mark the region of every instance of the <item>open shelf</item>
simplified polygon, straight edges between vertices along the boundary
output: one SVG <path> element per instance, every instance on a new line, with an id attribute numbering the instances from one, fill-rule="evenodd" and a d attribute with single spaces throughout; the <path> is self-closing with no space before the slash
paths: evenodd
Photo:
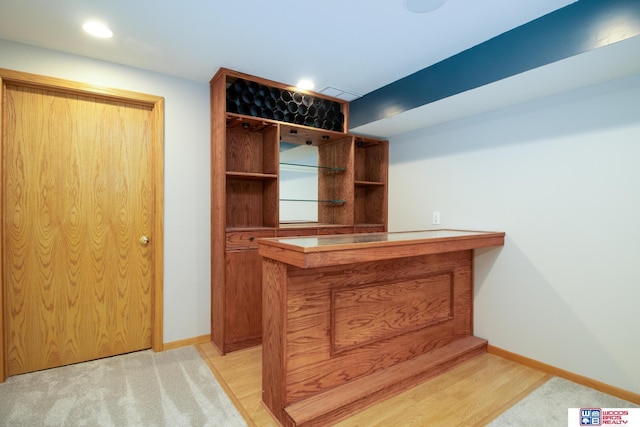
<path id="1" fill-rule="evenodd" d="M 369 224 L 386 224 L 387 218 L 387 196 L 388 142 L 361 137 L 356 137 L 355 141 L 354 192 L 354 225 Z"/>
<path id="2" fill-rule="evenodd" d="M 275 174 L 252 173 L 242 172 L 238 172 L 226 171 L 226 175 L 228 178 L 247 179 L 263 180 L 276 179 L 279 177 Z"/>
<path id="3" fill-rule="evenodd" d="M 369 181 L 355 181 L 355 185 L 358 186 L 364 186 L 362 187 L 369 186 L 385 186 L 386 184 L 387 183 L 376 181 L 377 182 Z"/>

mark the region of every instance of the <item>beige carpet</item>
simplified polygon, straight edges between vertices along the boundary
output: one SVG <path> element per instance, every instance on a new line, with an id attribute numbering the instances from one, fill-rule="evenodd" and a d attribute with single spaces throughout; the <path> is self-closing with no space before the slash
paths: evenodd
<path id="1" fill-rule="evenodd" d="M 575 423 L 568 424 L 568 408 L 636 408 L 640 406 L 623 400 L 557 377 L 554 377 L 513 406 L 487 426 L 492 427 L 505 427 L 509 426 L 518 427 L 555 427 L 578 426 L 580 421 L 576 418 Z"/>
<path id="2" fill-rule="evenodd" d="M 155 354 L 150 350 L 32 373 L 9 377 L 6 382 L 0 385 L 0 426 L 222 426 L 226 427 L 247 426 L 194 347 L 186 347 Z"/>

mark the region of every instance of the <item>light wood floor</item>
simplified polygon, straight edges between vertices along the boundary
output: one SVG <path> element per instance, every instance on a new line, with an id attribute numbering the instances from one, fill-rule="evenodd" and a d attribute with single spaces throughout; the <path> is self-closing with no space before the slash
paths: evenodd
<path id="1" fill-rule="evenodd" d="M 491 354 L 484 354 L 422 384 L 362 411 L 335 425 L 340 427 L 407 426 L 483 426 L 550 379 L 550 375 Z M 279 425 L 261 403 L 261 347 L 256 347 L 220 356 L 210 342 L 196 346 L 215 375 L 249 425 L 258 427 Z"/>

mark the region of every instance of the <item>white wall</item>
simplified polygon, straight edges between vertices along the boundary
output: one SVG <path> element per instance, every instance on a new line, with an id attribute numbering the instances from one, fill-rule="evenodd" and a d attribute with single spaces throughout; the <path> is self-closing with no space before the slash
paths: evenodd
<path id="1" fill-rule="evenodd" d="M 318 203 L 310 200 L 318 200 L 318 170 L 310 168 L 301 168 L 281 166 L 279 173 L 279 195 L 280 199 L 291 200 L 299 200 L 297 201 L 280 201 L 279 209 L 280 223 L 296 221 L 313 222 L 318 222 Z"/>
<path id="2" fill-rule="evenodd" d="M 210 334 L 210 245 L 209 108 L 209 91 L 207 83 L 199 83 L 115 64 L 0 40 L 0 68 L 9 69 L 150 94 L 165 97 L 165 158 L 164 303 L 164 342 L 170 342 Z"/>
<path id="3" fill-rule="evenodd" d="M 506 231 L 505 247 L 475 251 L 475 334 L 489 340 L 489 344 L 640 394 L 640 104 L 640 74 L 629 77 L 393 137 L 390 144 L 389 226 L 392 231 L 431 228 L 431 212 L 441 211 L 442 227 Z"/>

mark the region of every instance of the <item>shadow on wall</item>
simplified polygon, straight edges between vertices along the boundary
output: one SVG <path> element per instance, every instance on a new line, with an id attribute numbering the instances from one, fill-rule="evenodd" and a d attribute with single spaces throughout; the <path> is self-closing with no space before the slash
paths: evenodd
<path id="1" fill-rule="evenodd" d="M 638 122 L 640 107 L 640 99 L 636 100 L 637 108 L 613 109 L 607 107 L 613 104 L 628 104 L 629 92 L 637 92 L 640 87 L 640 75 L 634 75 L 612 81 L 570 91 L 540 99 L 534 100 L 450 122 L 411 132 L 394 137 L 391 146 L 407 141 L 414 142 L 419 138 L 429 149 L 421 150 L 391 150 L 390 163 L 395 164 L 442 156 L 446 156 L 509 145 L 521 144 L 589 132 L 614 126 L 622 126 Z M 539 126 L 534 118 L 540 113 L 551 114 L 557 119 L 553 122 L 546 121 L 545 126 Z M 509 129 L 494 126 L 494 120 L 509 122 Z M 428 143 L 431 138 L 445 142 L 437 145 Z M 478 141 L 475 137 L 479 134 L 484 135 L 483 141 Z M 456 134 L 455 139 L 450 136 L 451 132 Z"/>

